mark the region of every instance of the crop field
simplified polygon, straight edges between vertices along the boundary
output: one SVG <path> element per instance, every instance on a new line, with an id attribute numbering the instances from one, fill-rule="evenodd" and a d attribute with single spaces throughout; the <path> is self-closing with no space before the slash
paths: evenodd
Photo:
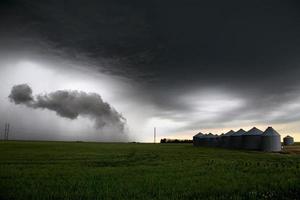
<path id="1" fill-rule="evenodd" d="M 214 148 L 194 147 L 190 144 L 132 144 L 65 142 L 16 142 L 12 141 L 6 142 L 1 141 L 0 146 L 0 199 L 106 199 L 298 199 L 300 195 L 300 157 L 297 153 L 297 145 L 286 149 L 283 154 L 230 150 Z"/>

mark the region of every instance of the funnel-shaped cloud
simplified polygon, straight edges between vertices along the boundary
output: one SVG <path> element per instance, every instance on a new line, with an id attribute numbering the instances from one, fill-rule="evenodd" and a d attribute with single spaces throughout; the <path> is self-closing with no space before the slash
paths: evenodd
<path id="1" fill-rule="evenodd" d="M 72 119 L 72 120 L 76 119 L 80 116 L 87 117 L 94 120 L 96 128 L 112 127 L 116 130 L 123 132 L 125 127 L 126 119 L 119 113 L 107 103 L 103 101 L 100 95 L 95 93 L 88 93 L 80 91 L 73 91 L 61 90 L 47 94 L 41 94 L 33 97 L 32 93 L 32 89 L 26 84 L 18 85 L 13 87 L 9 96 L 10 100 L 16 104 L 22 104 L 28 107 L 36 109 L 38 108 L 42 109 L 46 109 L 57 112 L 55 113 L 62 117 Z"/>

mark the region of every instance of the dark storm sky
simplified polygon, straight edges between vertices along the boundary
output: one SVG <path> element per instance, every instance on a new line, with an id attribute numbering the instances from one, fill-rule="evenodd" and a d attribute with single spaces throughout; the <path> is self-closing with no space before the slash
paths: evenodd
<path id="1" fill-rule="evenodd" d="M 149 1 L 134 0 L 130 1 L 112 0 L 67 0 L 61 1 L 47 0 L 43 1 L 33 0 L 1 0 L 0 28 L 2 52 L 17 52 L 36 54 L 40 53 L 59 56 L 65 59 L 93 63 L 95 72 L 123 77 L 139 85 L 136 99 L 154 107 L 156 111 L 151 116 L 178 122 L 185 121 L 185 125 L 176 131 L 197 130 L 203 128 L 217 128 L 223 124 L 240 120 L 253 124 L 257 123 L 268 124 L 282 124 L 296 122 L 300 119 L 299 111 L 300 69 L 299 63 L 300 43 L 300 3 L 296 1 L 262 0 L 240 1 L 153 0 Z M 204 118 L 212 113 L 217 115 L 212 118 Z M 37 47 L 46 44 L 47 48 Z"/>

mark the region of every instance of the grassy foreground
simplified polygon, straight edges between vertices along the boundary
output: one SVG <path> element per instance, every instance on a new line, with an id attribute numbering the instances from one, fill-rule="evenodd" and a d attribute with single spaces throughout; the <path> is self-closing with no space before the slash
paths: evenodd
<path id="1" fill-rule="evenodd" d="M 112 144 L 90 143 L 42 142 L 0 142 L 0 199 L 297 199 L 300 195 L 300 156 L 296 154 L 275 154 L 256 152 L 237 151 L 211 148 L 196 148 L 189 144 Z"/>

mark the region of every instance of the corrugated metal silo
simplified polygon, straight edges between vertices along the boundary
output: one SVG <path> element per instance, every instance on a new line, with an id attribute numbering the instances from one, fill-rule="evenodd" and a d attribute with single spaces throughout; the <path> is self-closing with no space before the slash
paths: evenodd
<path id="1" fill-rule="evenodd" d="M 222 147 L 229 148 L 230 148 L 230 144 L 231 142 L 230 141 L 231 137 L 230 136 L 235 133 L 233 130 L 230 130 L 230 131 L 224 134 L 222 138 Z"/>
<path id="2" fill-rule="evenodd" d="M 293 145 L 294 143 L 294 138 L 288 135 L 289 136 L 286 136 L 283 140 L 285 146 Z"/>
<path id="3" fill-rule="evenodd" d="M 281 151 L 281 139 L 280 134 L 271 127 L 268 127 L 262 135 L 261 138 L 261 150 L 263 151 L 272 152 L 276 152 Z"/>
<path id="4" fill-rule="evenodd" d="M 211 134 L 213 133 L 209 133 L 207 136 L 207 146 L 214 147 L 218 146 L 217 145 L 217 140 L 218 136 L 216 135 Z"/>
<path id="5" fill-rule="evenodd" d="M 200 146 L 201 144 L 201 140 L 203 140 L 203 138 L 204 134 L 200 132 L 194 136 L 193 137 L 193 142 L 194 146 Z"/>
<path id="6" fill-rule="evenodd" d="M 209 138 L 210 138 L 209 134 L 204 134 L 202 139 L 201 142 L 201 146 L 209 146 Z"/>
<path id="7" fill-rule="evenodd" d="M 222 147 L 222 138 L 224 134 L 223 132 L 222 134 L 217 137 L 217 145 L 218 147 Z"/>
<path id="8" fill-rule="evenodd" d="M 242 149 L 251 150 L 260 150 L 261 148 L 261 136 L 263 133 L 263 132 L 255 127 L 253 128 L 242 135 Z"/>
<path id="9" fill-rule="evenodd" d="M 219 143 L 219 135 L 215 134 L 214 136 L 213 145 L 214 147 L 218 147 Z"/>
<path id="10" fill-rule="evenodd" d="M 212 138 L 213 134 L 211 133 L 207 134 L 206 134 L 204 138 L 204 146 L 211 146 Z"/>
<path id="11" fill-rule="evenodd" d="M 242 135 L 246 133 L 246 131 L 242 129 L 239 130 L 230 136 L 231 137 L 230 142 L 231 149 L 232 148 L 237 149 L 241 149 L 242 147 Z"/>

